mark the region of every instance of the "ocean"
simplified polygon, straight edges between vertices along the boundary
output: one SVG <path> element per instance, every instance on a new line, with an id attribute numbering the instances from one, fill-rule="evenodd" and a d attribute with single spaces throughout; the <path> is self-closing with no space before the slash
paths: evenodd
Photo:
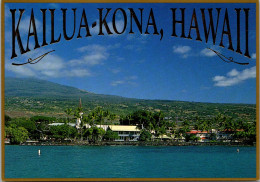
<path id="1" fill-rule="evenodd" d="M 5 148 L 5 178 L 256 178 L 256 147 L 242 147 L 220 146 L 17 146 L 7 145 Z M 38 150 L 41 150 L 41 155 L 38 155 Z M 238 147 L 241 152 L 236 152 Z"/>

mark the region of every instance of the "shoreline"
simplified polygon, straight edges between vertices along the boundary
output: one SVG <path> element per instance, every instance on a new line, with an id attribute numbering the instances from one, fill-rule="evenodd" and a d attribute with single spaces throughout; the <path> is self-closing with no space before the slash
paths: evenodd
<path id="1" fill-rule="evenodd" d="M 78 141 L 69 142 L 63 141 L 59 141 L 61 142 L 43 142 L 27 143 L 23 143 L 19 145 L 22 146 L 256 146 L 256 143 L 251 144 L 240 142 L 185 142 L 167 141 L 140 141 L 132 142 L 134 141 L 128 142 L 122 142 L 108 141 L 96 142 Z M 4 144 L 7 145 L 15 145 L 13 144 Z"/>

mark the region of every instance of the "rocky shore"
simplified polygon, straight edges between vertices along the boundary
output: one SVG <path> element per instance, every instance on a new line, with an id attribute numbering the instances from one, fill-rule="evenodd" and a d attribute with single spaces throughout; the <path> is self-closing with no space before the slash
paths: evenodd
<path id="1" fill-rule="evenodd" d="M 134 141 L 129 142 L 125 141 L 125 142 L 105 141 L 92 142 L 84 141 L 62 141 L 56 142 L 58 141 L 54 141 L 50 142 L 43 142 L 27 143 L 23 143 L 19 145 L 28 145 L 47 146 L 63 146 L 65 145 L 72 146 L 76 145 L 81 146 L 117 146 L 121 145 L 138 146 L 217 146 L 215 145 L 224 146 L 253 146 L 257 145 L 255 143 L 251 144 L 242 142 L 187 142 L 167 141 L 140 141 L 132 142 Z"/>

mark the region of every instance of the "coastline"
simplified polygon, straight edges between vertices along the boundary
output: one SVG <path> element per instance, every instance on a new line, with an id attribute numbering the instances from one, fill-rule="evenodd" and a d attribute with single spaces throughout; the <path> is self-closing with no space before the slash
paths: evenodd
<path id="1" fill-rule="evenodd" d="M 79 141 L 68 142 L 66 141 L 59 141 L 55 142 L 45 142 L 25 143 L 21 143 L 20 146 L 125 146 L 123 145 L 130 146 L 256 146 L 256 144 L 255 143 L 251 144 L 240 142 L 186 142 L 166 141 L 140 141 L 132 142 L 134 141 L 129 142 L 125 141 L 126 142 L 104 141 L 95 142 Z M 13 145 L 11 144 L 4 144 L 7 145 Z"/>

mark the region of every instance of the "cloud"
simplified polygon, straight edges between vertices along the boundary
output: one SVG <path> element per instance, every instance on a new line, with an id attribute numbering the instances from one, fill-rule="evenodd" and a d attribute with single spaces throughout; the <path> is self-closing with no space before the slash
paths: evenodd
<path id="1" fill-rule="evenodd" d="M 256 66 L 254 66 L 254 67 L 246 69 L 245 69 L 240 72 L 235 69 L 234 69 L 227 73 L 227 76 L 220 76 L 218 75 L 212 78 L 214 79 L 211 79 L 215 82 L 214 86 L 220 87 L 224 87 L 236 85 L 248 79 L 255 78 L 256 78 Z"/>
<path id="2" fill-rule="evenodd" d="M 113 69 L 109 69 L 112 73 L 116 74 L 122 71 L 120 70 L 122 69 L 116 68 L 111 68 Z"/>
<path id="3" fill-rule="evenodd" d="M 119 81 L 115 81 L 111 82 L 112 87 L 113 86 L 116 86 L 122 84 L 126 83 L 125 82 L 121 80 L 117 80 Z"/>
<path id="4" fill-rule="evenodd" d="M 179 54 L 182 58 L 186 58 L 190 56 L 191 48 L 190 46 L 173 46 L 173 53 Z"/>
<path id="5" fill-rule="evenodd" d="M 84 53 L 86 54 L 79 59 L 73 59 L 68 62 L 73 66 L 78 65 L 84 65 L 93 66 L 101 64 L 103 64 L 105 60 L 109 57 L 108 48 L 104 46 L 98 45 L 89 45 L 77 49 L 79 52 Z"/>
<path id="6" fill-rule="evenodd" d="M 19 25 L 19 30 L 21 35 L 22 34 L 27 35 L 28 33 L 29 28 L 30 24 L 30 16 L 25 16 L 24 18 L 23 16 Z M 36 18 L 34 18 L 35 20 L 36 27 L 42 27 L 42 25 L 41 21 L 40 21 Z M 42 32 L 42 29 L 41 28 L 37 28 L 37 33 L 40 32 Z M 16 24 L 17 26 L 18 21 L 17 19 Z M 32 24 L 31 26 L 31 32 L 32 30 Z"/>
<path id="7" fill-rule="evenodd" d="M 5 64 L 6 70 L 10 71 L 17 75 L 27 77 L 36 77 L 40 78 L 45 77 L 43 78 L 50 77 L 56 78 L 63 77 L 76 77 L 91 76 L 90 70 L 81 68 L 76 67 L 72 67 L 66 63 L 64 59 L 54 53 L 51 53 L 45 56 L 42 60 L 35 64 L 28 64 L 21 66 L 17 66 L 11 65 L 11 62 L 19 63 L 22 59 L 24 63 L 24 61 L 29 59 L 30 58 L 35 58 L 49 51 L 47 50 L 35 50 L 30 52 L 25 55 L 20 55 L 22 56 L 18 60 L 12 61 L 8 60 L 8 58 L 5 59 Z"/>
<path id="8" fill-rule="evenodd" d="M 218 55 L 216 53 L 206 48 L 202 49 L 204 50 L 201 50 L 200 54 L 207 57 L 212 57 Z"/>
<path id="9" fill-rule="evenodd" d="M 217 56 L 217 54 L 216 53 L 212 51 L 213 49 L 214 50 L 220 53 L 221 53 L 221 51 L 218 46 L 212 45 L 209 50 L 207 47 L 206 49 L 205 47 L 204 49 L 200 51 L 199 56 L 212 57 Z M 212 49 L 211 51 L 210 49 Z"/>
<path id="10" fill-rule="evenodd" d="M 217 54 L 209 49 L 207 48 L 205 48 L 199 51 L 198 50 L 194 50 L 189 46 L 173 46 L 173 53 L 180 55 L 183 58 L 187 58 L 192 56 L 195 57 L 201 56 L 212 57 L 217 56 Z M 219 53 L 221 52 L 216 46 L 212 46 L 211 49 L 218 51 Z"/>
<path id="11" fill-rule="evenodd" d="M 256 53 L 253 53 L 251 56 L 252 59 L 256 59 Z"/>
<path id="12" fill-rule="evenodd" d="M 212 80 L 217 82 L 225 80 L 227 78 L 224 76 L 216 76 L 213 78 L 214 79 Z"/>
<path id="13" fill-rule="evenodd" d="M 12 71 L 13 72 L 18 75 L 21 75 L 27 77 L 31 77 L 35 76 L 35 72 L 29 68 L 25 66 L 18 66 L 20 67 L 16 66 L 13 66 L 9 64 L 6 64 L 6 70 Z"/>
<path id="14" fill-rule="evenodd" d="M 174 53 L 183 54 L 187 53 L 191 51 L 191 47 L 187 46 L 173 46 L 173 51 Z"/>
<path id="15" fill-rule="evenodd" d="M 76 49 L 78 52 L 83 53 L 85 53 L 78 59 L 73 59 L 68 62 L 73 66 L 78 65 L 86 65 L 91 66 L 100 65 L 104 64 L 104 60 L 105 61 L 109 58 L 110 54 L 109 55 L 109 50 L 120 48 L 121 44 L 119 43 L 111 45 L 107 46 L 104 46 L 96 44 L 84 46 Z"/>
<path id="16" fill-rule="evenodd" d="M 91 51 L 95 52 L 98 52 L 107 51 L 107 48 L 103 46 L 96 44 L 92 45 L 90 45 L 81 47 L 77 49 L 79 52 L 93 52 Z"/>
<path id="17" fill-rule="evenodd" d="M 146 34 L 136 34 L 138 35 L 134 34 L 128 34 L 126 37 L 127 40 L 130 41 L 138 41 L 143 44 L 147 43 L 147 40 L 149 36 Z"/>
<path id="18" fill-rule="evenodd" d="M 125 78 L 127 80 L 135 80 L 139 77 L 135 76 L 130 76 Z"/>
<path id="19" fill-rule="evenodd" d="M 83 56 L 81 59 L 73 59 L 69 61 L 70 64 L 74 66 L 77 65 L 85 65 L 92 66 L 96 65 L 103 64 L 103 61 L 107 59 L 107 56 L 102 53 L 91 53 L 93 54 Z"/>
<path id="20" fill-rule="evenodd" d="M 19 31 L 22 41 L 24 48 L 25 50 L 26 48 L 29 28 L 30 26 L 30 16 L 27 16 L 23 15 L 20 22 L 19 27 Z M 10 15 L 7 15 L 7 13 L 11 11 L 8 10 L 8 12 L 5 12 L 6 16 L 5 35 L 5 45 L 11 47 L 12 45 L 12 28 L 11 21 L 9 21 L 6 19 L 10 16 L 11 18 L 11 12 Z M 37 31 L 37 33 L 39 44 L 41 39 L 42 38 L 40 38 L 42 30 L 42 22 L 36 18 L 34 18 Z M 34 48 L 34 38 L 32 37 L 30 37 L 29 42 L 29 48 L 32 49 Z M 16 16 L 15 25 L 15 27 L 17 27 L 18 21 L 18 16 Z M 31 32 L 33 31 L 32 24 L 31 26 Z M 16 47 L 18 47 L 18 45 L 16 42 Z M 7 5 L 5 8 L 8 9 Z M 47 33 L 49 32 L 51 31 L 47 31 Z M 5 11 L 7 11 L 6 9 Z"/>
<path id="21" fill-rule="evenodd" d="M 231 71 L 226 74 L 231 77 L 238 76 L 239 74 L 239 73 L 236 69 L 232 69 Z"/>
<path id="22" fill-rule="evenodd" d="M 22 66 L 14 66 L 10 64 L 13 62 L 19 63 L 20 62 L 24 62 L 30 58 L 35 58 L 51 50 L 43 49 L 37 49 L 29 52 L 23 55 L 19 55 L 19 59 L 15 58 L 15 59 L 11 61 L 6 58 L 6 69 L 18 75 L 24 76 L 43 77 L 52 77 L 56 78 L 61 77 L 76 77 L 93 76 L 92 72 L 85 66 L 92 67 L 98 65 L 103 65 L 105 60 L 107 60 L 110 55 L 107 51 L 120 47 L 120 44 L 116 44 L 109 46 L 103 46 L 97 44 L 89 45 L 76 49 L 82 56 L 78 58 L 74 59 L 67 59 L 63 57 L 59 56 L 53 52 L 45 56 L 41 61 L 36 64 L 31 65 L 29 64 Z M 115 69 L 110 71 L 116 74 L 122 70 Z"/>
<path id="23" fill-rule="evenodd" d="M 123 85 L 121 84 L 126 84 L 134 86 L 138 85 L 137 84 L 137 83 L 133 81 L 138 79 L 138 77 L 134 75 L 133 76 L 129 76 L 124 78 L 125 79 L 114 81 L 112 81 L 110 85 L 114 86 Z"/>
<path id="24" fill-rule="evenodd" d="M 91 72 L 89 70 L 80 68 L 78 68 L 74 69 L 65 71 L 65 75 L 69 76 L 70 77 L 78 77 L 91 76 Z"/>

